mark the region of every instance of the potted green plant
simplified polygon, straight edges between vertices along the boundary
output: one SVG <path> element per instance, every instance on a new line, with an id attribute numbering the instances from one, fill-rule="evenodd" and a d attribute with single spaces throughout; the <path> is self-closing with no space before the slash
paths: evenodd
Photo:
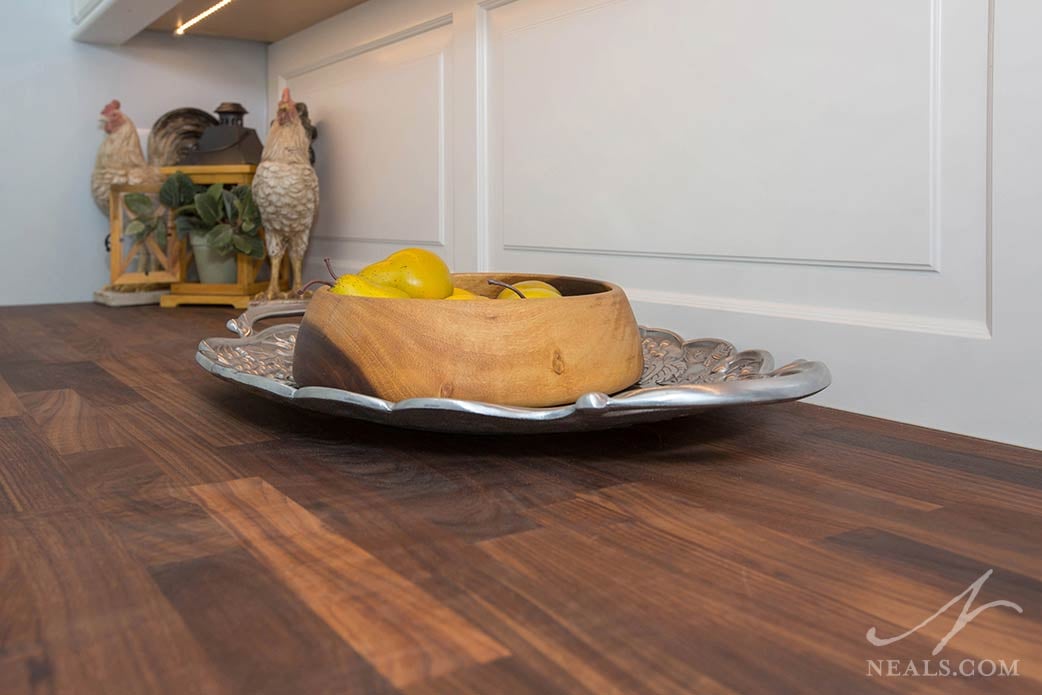
<path id="1" fill-rule="evenodd" d="M 235 283 L 236 279 L 236 251 L 261 260 L 265 254 L 264 244 L 260 237 L 261 219 L 249 186 L 239 185 L 227 191 L 222 184 L 214 184 L 207 188 L 194 184 L 188 176 L 177 171 L 164 182 L 160 192 L 160 201 L 174 212 L 177 232 L 181 238 L 189 237 L 200 281 L 209 284 Z"/>

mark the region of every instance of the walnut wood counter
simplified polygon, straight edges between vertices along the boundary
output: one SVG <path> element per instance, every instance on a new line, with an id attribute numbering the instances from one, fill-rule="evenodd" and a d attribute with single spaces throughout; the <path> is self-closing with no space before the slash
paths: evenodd
<path id="1" fill-rule="evenodd" d="M 88 304 L 0 309 L 0 693 L 483 693 L 685 693 L 1038 692 L 1042 685 L 1042 454 L 804 405 L 741 408 L 672 423 L 593 435 L 490 439 L 410 433 L 311 415 L 247 395 L 201 371 L 192 360 L 198 338 L 222 334 L 231 309 L 109 309 Z M 930 655 L 960 617 L 973 617 L 936 655 Z M 961 594 L 943 613 L 899 641 L 873 645 L 911 630 Z M 936 676 L 944 663 L 975 675 Z"/>

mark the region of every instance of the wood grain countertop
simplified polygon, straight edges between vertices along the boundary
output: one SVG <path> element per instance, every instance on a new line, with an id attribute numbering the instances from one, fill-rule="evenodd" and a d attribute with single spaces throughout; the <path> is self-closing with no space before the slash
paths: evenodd
<path id="1" fill-rule="evenodd" d="M 243 393 L 203 372 L 192 359 L 199 338 L 222 334 L 231 310 L 59 306 L 0 308 L 0 693 L 302 693 L 511 694 L 714 693 L 1039 692 L 1042 687 L 1042 454 L 802 404 L 739 408 L 666 424 L 596 434 L 497 439 L 413 433 L 307 414 Z M 933 655 L 962 615 L 964 625 Z"/>

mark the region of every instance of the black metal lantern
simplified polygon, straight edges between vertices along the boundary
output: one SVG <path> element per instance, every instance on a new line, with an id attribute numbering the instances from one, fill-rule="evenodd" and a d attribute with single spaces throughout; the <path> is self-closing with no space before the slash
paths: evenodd
<path id="1" fill-rule="evenodd" d="M 255 130 L 243 126 L 243 118 L 248 112 L 241 104 L 233 102 L 223 102 L 215 110 L 219 118 L 219 123 L 207 128 L 198 142 L 197 148 L 186 156 L 181 164 L 188 165 L 223 165 L 244 164 L 255 165 L 260 163 L 263 147 Z"/>

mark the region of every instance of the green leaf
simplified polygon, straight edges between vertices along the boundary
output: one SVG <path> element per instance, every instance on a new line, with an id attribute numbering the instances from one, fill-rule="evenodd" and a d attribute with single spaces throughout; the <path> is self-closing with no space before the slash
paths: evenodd
<path id="1" fill-rule="evenodd" d="M 136 239 L 141 239 L 146 231 L 146 225 L 140 220 L 134 220 L 128 224 L 124 231 L 127 236 L 130 236 Z"/>
<path id="2" fill-rule="evenodd" d="M 176 172 L 165 180 L 160 190 L 159 198 L 163 205 L 171 209 L 180 207 L 191 203 L 196 193 L 203 189 L 195 185 L 188 176 L 181 172 Z"/>
<path id="3" fill-rule="evenodd" d="M 175 176 L 178 182 L 179 194 L 182 204 L 191 202 L 195 194 L 201 191 L 203 187 L 195 184 L 190 177 L 182 172 L 175 172 Z"/>
<path id="4" fill-rule="evenodd" d="M 237 207 L 240 202 L 228 191 L 222 191 L 222 198 L 224 207 L 225 217 L 229 222 L 234 224 L 238 218 L 238 211 Z"/>
<path id="5" fill-rule="evenodd" d="M 196 210 L 202 222 L 209 226 L 216 225 L 220 220 L 220 210 L 218 201 L 207 193 L 195 194 L 194 199 Z"/>
<path id="6" fill-rule="evenodd" d="M 256 227 L 257 227 L 256 223 L 252 220 L 247 219 L 242 222 L 241 228 L 244 233 L 255 233 Z"/>
<path id="7" fill-rule="evenodd" d="M 148 195 L 141 193 L 129 193 L 124 196 L 124 204 L 131 213 L 138 217 L 151 217 L 154 212 L 154 204 L 152 200 Z"/>
<path id="8" fill-rule="evenodd" d="M 245 236 L 245 238 L 249 247 L 249 251 L 246 251 L 247 255 L 259 259 L 265 258 L 265 250 L 263 241 L 257 236 Z"/>
<path id="9" fill-rule="evenodd" d="M 218 202 L 221 200 L 224 190 L 223 184 L 219 183 L 214 183 L 207 189 L 206 194 Z"/>
<path id="10" fill-rule="evenodd" d="M 165 248 L 167 241 L 167 222 L 163 217 L 155 221 L 153 234 L 154 234 L 156 241 L 161 248 Z"/>
<path id="11" fill-rule="evenodd" d="M 178 207 L 183 204 L 179 197 L 179 188 L 175 174 L 167 178 L 161 186 L 159 194 L 159 199 L 162 204 L 168 208 L 173 209 Z"/>
<path id="12" fill-rule="evenodd" d="M 243 206 L 239 216 L 244 220 L 253 218 L 256 223 L 261 216 L 257 209 L 256 203 L 253 202 L 253 190 L 247 185 L 238 185 L 230 191 L 235 197 L 242 201 Z"/>
<path id="13" fill-rule="evenodd" d="M 245 254 L 249 254 L 251 249 L 249 242 L 249 237 L 239 234 L 235 234 L 232 238 L 232 244 L 238 252 Z"/>
<path id="14" fill-rule="evenodd" d="M 210 231 L 208 238 L 208 243 L 219 251 L 226 252 L 232 249 L 233 230 L 231 226 L 226 224 L 219 224 Z"/>
<path id="15" fill-rule="evenodd" d="M 263 241 L 258 236 L 239 233 L 234 233 L 231 242 L 232 247 L 238 252 L 256 258 L 261 259 L 265 257 L 266 253 Z"/>
<path id="16" fill-rule="evenodd" d="M 243 222 L 249 222 L 251 227 L 251 228 L 260 226 L 262 222 L 260 212 L 253 200 L 252 197 L 247 197 L 243 202 L 243 209 L 240 217 Z"/>

